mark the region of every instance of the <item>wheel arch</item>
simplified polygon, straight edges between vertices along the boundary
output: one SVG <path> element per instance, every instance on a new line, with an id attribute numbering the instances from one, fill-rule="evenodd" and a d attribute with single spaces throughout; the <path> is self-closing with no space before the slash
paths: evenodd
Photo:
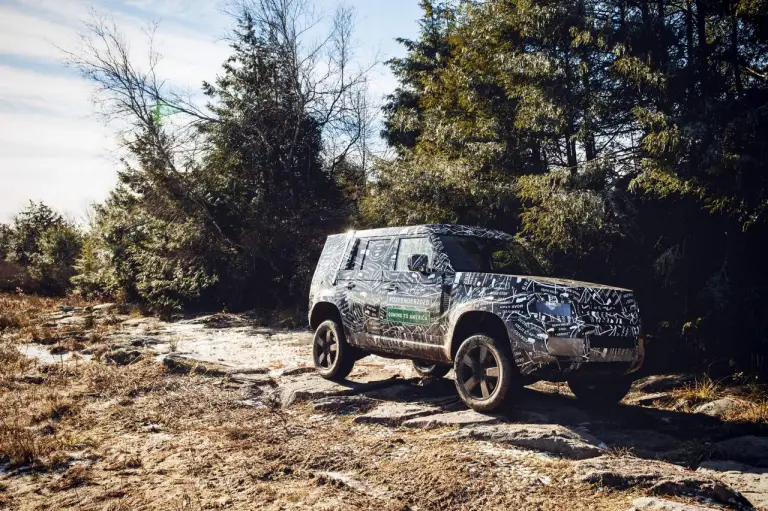
<path id="1" fill-rule="evenodd" d="M 333 302 L 321 301 L 315 304 L 310 312 L 309 323 L 311 329 L 314 330 L 324 321 L 331 319 L 335 320 L 339 325 L 339 326 L 343 328 L 341 314 L 338 307 Z"/>
<path id="2" fill-rule="evenodd" d="M 506 325 L 502 319 L 496 314 L 488 311 L 478 310 L 471 310 L 462 313 L 457 319 L 452 330 L 450 348 L 450 357 L 452 361 L 462 342 L 468 337 L 475 334 L 487 334 L 498 340 L 506 347 L 511 348 L 509 333 Z"/>

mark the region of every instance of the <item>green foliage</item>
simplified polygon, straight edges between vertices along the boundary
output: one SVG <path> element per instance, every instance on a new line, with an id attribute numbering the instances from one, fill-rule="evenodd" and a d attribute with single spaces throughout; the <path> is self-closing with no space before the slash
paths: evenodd
<path id="1" fill-rule="evenodd" d="M 21 289 L 28 292 L 37 292 L 45 294 L 62 294 L 70 288 L 70 279 L 75 273 L 74 264 L 82 244 L 82 235 L 75 225 L 65 219 L 43 203 L 31 203 L 13 218 L 10 225 L 0 225 L 0 285 L 0 289 L 9 290 Z"/>
<path id="2" fill-rule="evenodd" d="M 628 3 L 622 0 L 561 0 L 544 2 L 494 0 L 435 6 L 425 1 L 419 39 L 404 42 L 408 56 L 390 62 L 401 84 L 385 108 L 385 136 L 398 152 L 397 160 L 379 163 L 376 179 L 362 206 L 363 218 L 374 224 L 399 224 L 426 221 L 458 221 L 518 231 L 555 274 L 622 285 L 637 290 L 647 333 L 660 338 L 657 360 L 694 359 L 704 366 L 755 369 L 768 344 L 768 322 L 764 313 L 768 298 L 768 283 L 760 257 L 766 230 L 768 143 L 768 46 L 764 0 L 718 3 L 692 0 L 684 5 L 670 1 Z"/>

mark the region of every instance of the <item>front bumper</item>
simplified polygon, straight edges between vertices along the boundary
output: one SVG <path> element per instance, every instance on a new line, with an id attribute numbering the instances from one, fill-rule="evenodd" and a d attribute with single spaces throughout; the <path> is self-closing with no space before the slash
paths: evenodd
<path id="1" fill-rule="evenodd" d="M 612 367 L 623 368 L 621 372 L 629 373 L 638 370 L 642 364 L 644 356 L 644 348 L 642 339 L 635 337 L 617 337 L 603 336 L 595 338 L 574 338 L 550 336 L 545 340 L 538 340 L 533 343 L 518 343 L 515 350 L 515 359 L 520 369 L 522 374 L 533 374 L 545 368 L 558 372 L 569 373 L 578 370 L 582 365 L 611 363 Z"/>

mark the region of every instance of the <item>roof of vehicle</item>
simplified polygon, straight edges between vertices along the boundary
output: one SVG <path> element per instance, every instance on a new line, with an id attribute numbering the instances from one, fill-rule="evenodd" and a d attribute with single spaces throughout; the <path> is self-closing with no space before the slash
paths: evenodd
<path id="1" fill-rule="evenodd" d="M 474 236 L 484 238 L 502 239 L 513 237 L 509 234 L 501 231 L 470 226 L 450 224 L 424 224 L 420 225 L 397 227 L 388 227 L 354 231 L 354 236 L 359 237 L 396 236 L 426 234 L 443 234 L 463 236 Z"/>

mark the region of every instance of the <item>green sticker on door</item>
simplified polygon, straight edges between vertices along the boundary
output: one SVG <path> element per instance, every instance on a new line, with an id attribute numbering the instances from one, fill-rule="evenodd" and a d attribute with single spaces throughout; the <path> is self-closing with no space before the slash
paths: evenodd
<path id="1" fill-rule="evenodd" d="M 387 321 L 398 323 L 421 325 L 430 324 L 430 313 L 426 311 L 413 310 L 397 308 L 387 308 Z"/>

